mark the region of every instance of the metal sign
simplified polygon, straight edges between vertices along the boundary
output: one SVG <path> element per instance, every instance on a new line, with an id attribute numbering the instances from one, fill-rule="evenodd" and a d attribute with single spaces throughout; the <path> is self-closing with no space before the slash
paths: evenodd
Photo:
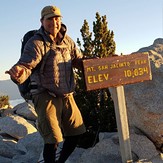
<path id="1" fill-rule="evenodd" d="M 135 54 L 126 55 L 110 57 L 95 59 L 91 59 L 83 60 L 84 72 L 85 81 L 86 89 L 89 90 L 101 89 L 103 88 L 112 87 L 139 82 L 142 82 L 146 80 L 152 80 L 151 70 L 150 65 L 149 57 L 148 54 L 137 53 Z"/>

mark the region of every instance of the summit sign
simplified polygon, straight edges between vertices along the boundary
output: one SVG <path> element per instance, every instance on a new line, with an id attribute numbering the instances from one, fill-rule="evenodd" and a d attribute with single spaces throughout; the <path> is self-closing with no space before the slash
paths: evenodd
<path id="1" fill-rule="evenodd" d="M 136 53 L 138 54 L 134 54 L 119 56 L 109 57 L 96 59 L 92 59 L 84 60 L 83 63 L 84 69 L 84 73 L 86 89 L 89 90 L 101 89 L 103 88 L 120 86 L 121 85 L 130 84 L 138 82 L 142 82 L 146 80 L 151 80 L 152 78 L 150 64 L 149 58 L 148 54 Z"/>

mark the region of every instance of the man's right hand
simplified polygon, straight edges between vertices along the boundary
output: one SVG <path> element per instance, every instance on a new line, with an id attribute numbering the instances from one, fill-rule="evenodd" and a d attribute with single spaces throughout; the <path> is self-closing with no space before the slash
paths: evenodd
<path id="1" fill-rule="evenodd" d="M 9 74 L 11 78 L 17 80 L 23 73 L 24 69 L 18 66 L 14 66 L 9 70 L 5 71 L 5 74 Z"/>

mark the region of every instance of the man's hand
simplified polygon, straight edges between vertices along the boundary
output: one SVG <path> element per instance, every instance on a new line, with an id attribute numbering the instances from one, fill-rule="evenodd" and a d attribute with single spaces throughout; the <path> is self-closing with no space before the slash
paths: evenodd
<path id="1" fill-rule="evenodd" d="M 23 73 L 24 69 L 20 68 L 22 67 L 17 66 L 13 66 L 11 69 L 6 71 L 5 74 L 9 74 L 12 79 L 16 79 L 17 80 Z"/>

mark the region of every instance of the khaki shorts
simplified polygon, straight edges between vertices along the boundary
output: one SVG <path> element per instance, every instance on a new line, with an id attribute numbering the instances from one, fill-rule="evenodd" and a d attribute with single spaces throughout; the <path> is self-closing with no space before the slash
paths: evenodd
<path id="1" fill-rule="evenodd" d="M 85 132 L 85 128 L 81 114 L 75 102 L 72 94 L 69 95 L 65 98 L 59 97 L 55 97 L 51 96 L 48 92 L 44 92 L 42 93 L 34 96 L 33 99 L 33 104 L 34 102 L 36 112 L 38 116 L 38 129 L 40 133 L 44 140 L 44 143 L 54 143 L 58 142 L 58 143 L 63 141 L 63 136 L 73 136 L 82 134 Z"/>

